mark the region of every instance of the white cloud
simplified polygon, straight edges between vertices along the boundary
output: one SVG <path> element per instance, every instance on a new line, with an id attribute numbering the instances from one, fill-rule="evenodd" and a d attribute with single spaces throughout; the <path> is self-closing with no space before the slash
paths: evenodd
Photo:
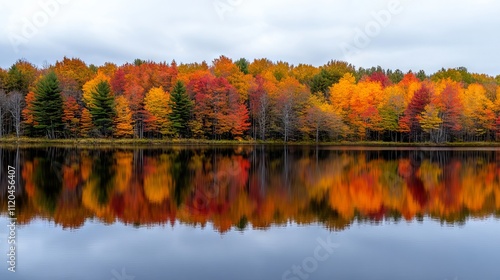
<path id="1" fill-rule="evenodd" d="M 168 61 L 174 59 L 179 62 L 210 61 L 222 54 L 235 58 L 245 57 L 250 60 L 263 57 L 273 60 L 284 60 L 293 64 L 304 63 L 320 65 L 332 59 L 346 60 L 357 66 L 367 67 L 379 65 L 386 67 L 417 70 L 421 69 L 432 72 L 444 67 L 466 66 L 471 70 L 495 75 L 500 74 L 500 66 L 494 64 L 500 57 L 497 47 L 500 43 L 496 28 L 500 23 L 500 19 L 496 14 L 500 7 L 500 3 L 490 0 L 438 1 L 424 0 L 420 1 L 400 0 L 402 12 L 391 16 L 390 23 L 370 38 L 370 43 L 359 49 L 358 55 L 346 58 L 339 45 L 343 43 L 353 44 L 357 29 L 364 30 L 374 19 L 372 14 L 386 9 L 392 0 L 316 1 L 294 0 L 247 0 L 127 1 L 111 0 L 103 2 L 96 0 L 81 1 L 71 0 L 19 0 L 15 1 L 3 1 L 0 13 L 0 25 L 7 27 L 0 32 L 0 67 L 7 68 L 19 58 L 25 58 L 40 66 L 45 61 L 52 63 L 64 56 L 80 57 L 88 63 L 101 64 L 108 61 L 120 64 L 138 58 Z M 49 14 L 40 3 L 59 3 L 54 1 L 64 1 Z M 18 36 L 18 53 L 12 46 L 10 40 L 13 35 Z M 217 10 L 214 3 L 223 10 Z"/>

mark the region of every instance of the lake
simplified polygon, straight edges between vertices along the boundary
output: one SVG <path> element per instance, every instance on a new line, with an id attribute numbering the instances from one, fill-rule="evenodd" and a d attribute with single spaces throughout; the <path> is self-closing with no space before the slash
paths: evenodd
<path id="1" fill-rule="evenodd" d="M 3 257 L 0 279 L 101 279 L 105 280 L 178 279 L 425 279 L 429 280 L 500 279 L 500 148 L 396 148 L 308 146 L 244 146 L 176 146 L 157 148 L 78 149 L 74 148 L 4 148 L 0 150 L 1 165 L 0 176 L 0 247 Z M 9 272 L 9 223 L 16 217 L 16 273 Z M 9 171 L 15 169 L 15 215 L 9 217 Z"/>

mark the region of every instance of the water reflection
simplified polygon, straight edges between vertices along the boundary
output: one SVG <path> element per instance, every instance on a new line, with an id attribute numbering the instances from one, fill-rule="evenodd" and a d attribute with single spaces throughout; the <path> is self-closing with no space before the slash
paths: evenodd
<path id="1" fill-rule="evenodd" d="M 428 216 L 450 224 L 464 223 L 468 217 L 480 218 L 494 215 L 498 217 L 500 207 L 499 152 L 484 150 L 417 150 L 413 149 L 383 150 L 342 149 L 303 147 L 240 146 L 236 147 L 210 147 L 202 148 L 174 147 L 166 149 L 70 149 L 56 148 L 9 150 L 1 150 L 2 167 L 19 160 L 20 179 L 17 198 L 18 221 L 25 224 L 38 217 L 51 220 L 65 228 L 79 228 L 89 219 L 96 218 L 105 223 L 121 222 L 135 226 L 182 223 L 202 227 L 210 223 L 219 231 L 244 230 L 249 227 L 266 229 L 274 225 L 285 225 L 289 222 L 307 224 L 319 222 L 329 229 L 342 230 L 354 221 L 375 222 L 386 219 L 397 220 L 413 220 Z M 6 190 L 2 189 L 0 200 L 2 212 L 7 209 Z M 7 179 L 4 170 L 0 174 L 1 188 L 5 188 Z"/>

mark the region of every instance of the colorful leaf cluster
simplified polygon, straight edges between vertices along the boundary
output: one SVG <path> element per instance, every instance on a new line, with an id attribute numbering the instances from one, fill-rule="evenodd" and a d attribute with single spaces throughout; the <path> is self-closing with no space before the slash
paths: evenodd
<path id="1" fill-rule="evenodd" d="M 305 64 L 293 65 L 283 61 L 273 62 L 267 59 L 256 59 L 250 62 L 245 59 L 234 60 L 221 55 L 209 65 L 205 62 L 184 64 L 144 61 L 139 59 L 120 66 L 110 63 L 101 66 L 87 65 L 79 59 L 66 58 L 41 70 L 22 59 L 6 70 L 0 69 L 0 91 L 7 97 L 19 92 L 24 97 L 16 103 L 23 110 L 19 117 L 1 113 L 0 136 L 16 132 L 25 136 L 59 138 L 100 137 L 238 139 L 281 139 L 286 142 L 307 140 L 324 141 L 400 141 L 409 142 L 494 141 L 500 139 L 500 76 L 495 77 L 468 72 L 466 68 L 443 69 L 429 76 L 422 71 L 417 73 L 387 70 L 380 67 L 367 69 L 357 68 L 343 61 L 331 61 L 319 67 Z M 44 96 L 59 96 L 64 101 L 46 107 Z M 5 98 L 0 98 L 0 110 L 9 107 Z M 43 88 L 50 78 L 53 88 Z"/>

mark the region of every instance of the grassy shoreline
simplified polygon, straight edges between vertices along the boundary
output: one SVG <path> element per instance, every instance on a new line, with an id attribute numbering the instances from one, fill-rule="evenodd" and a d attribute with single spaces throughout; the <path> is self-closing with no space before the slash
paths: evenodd
<path id="1" fill-rule="evenodd" d="M 368 147 L 500 147 L 500 142 L 464 142 L 442 143 L 423 142 L 419 143 L 386 142 L 370 141 L 364 141 L 350 142 L 346 141 L 336 142 L 324 142 L 304 141 L 290 142 L 286 143 L 278 140 L 267 141 L 253 140 L 216 140 L 194 139 L 104 139 L 96 138 L 64 139 L 31 138 L 23 137 L 19 138 L 11 137 L 0 138 L 0 147 L 5 146 L 62 146 L 85 147 L 102 147 L 100 146 L 115 147 L 129 146 L 138 147 L 156 147 L 182 145 L 186 146 L 237 145 L 283 145 L 298 146 L 302 145 L 315 146 L 325 146 Z"/>

